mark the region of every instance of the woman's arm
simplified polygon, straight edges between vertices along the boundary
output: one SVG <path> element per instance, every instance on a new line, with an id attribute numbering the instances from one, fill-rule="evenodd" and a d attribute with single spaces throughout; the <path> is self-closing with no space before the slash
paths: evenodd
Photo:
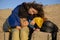
<path id="1" fill-rule="evenodd" d="M 9 16 L 8 21 L 10 26 L 14 28 L 14 27 L 19 26 L 20 26 L 20 20 L 18 16 L 18 12 L 19 6 L 18 6 L 11 12 L 13 13 Z"/>

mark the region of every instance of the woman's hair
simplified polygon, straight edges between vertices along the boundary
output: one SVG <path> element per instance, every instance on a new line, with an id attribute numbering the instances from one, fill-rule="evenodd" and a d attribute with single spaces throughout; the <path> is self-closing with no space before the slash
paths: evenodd
<path id="1" fill-rule="evenodd" d="M 25 14 L 28 14 L 28 11 L 31 7 L 37 10 L 39 12 L 35 15 L 33 16 L 37 16 L 44 17 L 43 5 L 41 4 L 40 4 L 33 2 L 27 2 L 29 3 L 24 2 L 20 5 L 19 10 L 19 14 L 18 15 L 19 17 L 21 13 Z M 27 16 L 28 15 L 26 15 L 26 16 Z"/>

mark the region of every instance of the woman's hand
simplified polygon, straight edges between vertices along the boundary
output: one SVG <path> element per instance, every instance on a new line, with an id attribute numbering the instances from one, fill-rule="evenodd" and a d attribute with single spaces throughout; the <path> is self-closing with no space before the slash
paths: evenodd
<path id="1" fill-rule="evenodd" d="M 20 30 L 21 28 L 21 26 L 16 26 L 16 29 Z"/>

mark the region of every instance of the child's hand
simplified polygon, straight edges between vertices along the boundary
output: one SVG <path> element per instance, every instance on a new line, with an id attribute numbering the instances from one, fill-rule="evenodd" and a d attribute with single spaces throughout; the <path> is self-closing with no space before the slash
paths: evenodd
<path id="1" fill-rule="evenodd" d="M 29 23 L 32 25 L 36 24 L 35 23 L 33 20 Z"/>
<path id="2" fill-rule="evenodd" d="M 35 28 L 32 29 L 35 30 Z"/>
<path id="3" fill-rule="evenodd" d="M 16 26 L 16 29 L 20 30 L 22 28 L 20 26 Z"/>
<path id="4" fill-rule="evenodd" d="M 39 31 L 41 30 L 37 28 L 36 30 L 35 28 L 35 31 Z"/>

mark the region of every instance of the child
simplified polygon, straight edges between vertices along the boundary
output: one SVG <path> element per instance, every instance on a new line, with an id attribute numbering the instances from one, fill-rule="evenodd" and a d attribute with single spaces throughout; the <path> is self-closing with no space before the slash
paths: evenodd
<path id="1" fill-rule="evenodd" d="M 20 14 L 19 18 L 20 16 L 20 21 L 21 27 L 17 27 L 13 29 L 12 30 L 12 40 L 28 40 L 29 31 L 28 24 L 29 24 L 27 20 L 27 18 L 24 14 Z"/>
<path id="2" fill-rule="evenodd" d="M 32 25 L 36 24 L 40 29 L 43 23 L 43 19 L 40 17 L 36 17 L 32 19 L 34 20 L 31 21 L 31 25 Z M 32 23 L 35 22 L 34 24 Z"/>
<path id="3" fill-rule="evenodd" d="M 41 17 L 37 15 L 35 15 L 35 16 L 31 22 L 30 21 L 30 25 L 35 25 L 34 26 L 35 28 L 33 30 L 37 29 L 41 30 L 39 29 L 41 28 L 44 21 L 44 18 Z M 32 26 L 32 27 L 33 27 L 33 26 Z"/>

